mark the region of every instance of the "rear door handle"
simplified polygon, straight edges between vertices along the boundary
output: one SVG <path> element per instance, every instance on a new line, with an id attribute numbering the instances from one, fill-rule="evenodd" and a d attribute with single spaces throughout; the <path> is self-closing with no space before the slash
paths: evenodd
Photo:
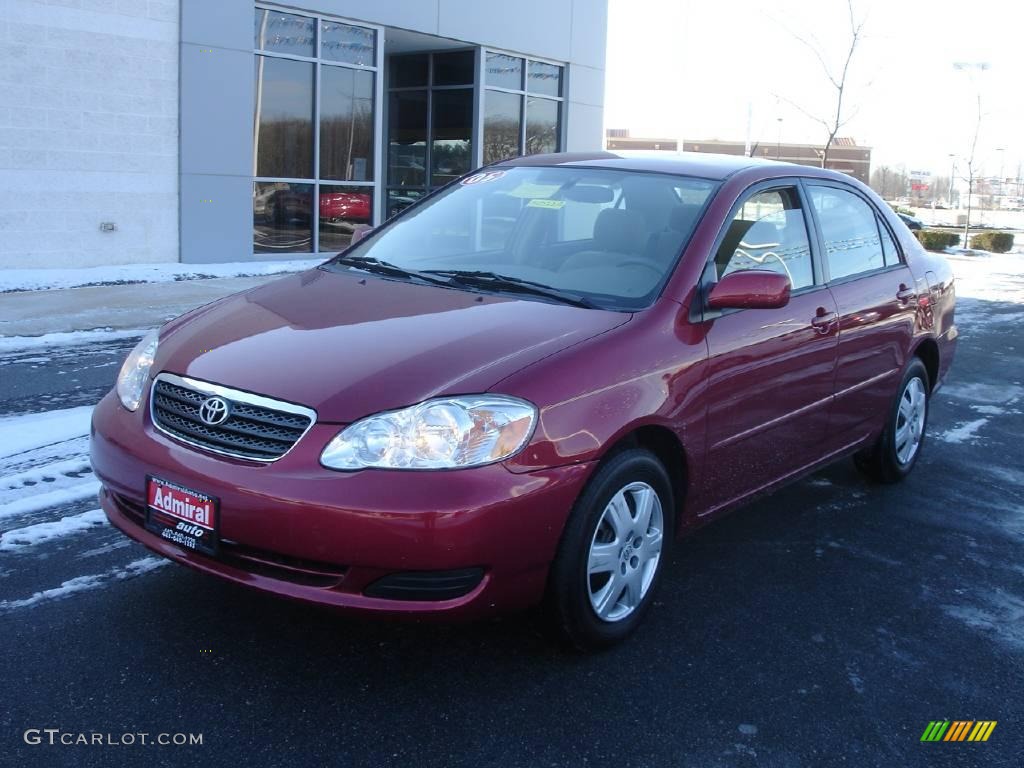
<path id="1" fill-rule="evenodd" d="M 831 327 L 838 319 L 838 314 L 835 312 L 829 312 L 820 307 L 815 317 L 811 320 L 811 324 L 819 333 L 824 334 L 829 333 Z"/>
<path id="2" fill-rule="evenodd" d="M 915 290 L 906 286 L 905 284 L 901 284 L 899 290 L 896 295 L 897 299 L 902 303 L 906 303 L 917 297 L 917 295 Z"/>

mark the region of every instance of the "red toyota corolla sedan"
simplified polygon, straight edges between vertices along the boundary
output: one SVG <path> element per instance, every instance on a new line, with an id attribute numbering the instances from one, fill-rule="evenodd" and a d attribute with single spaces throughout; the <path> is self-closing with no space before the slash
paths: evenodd
<path id="1" fill-rule="evenodd" d="M 860 182 L 823 170 L 731 156 L 597 153 L 536 156 L 488 166 L 419 202 L 320 267 L 198 308 L 144 338 L 123 365 L 116 387 L 95 409 L 91 461 L 103 484 L 102 504 L 114 526 L 161 555 L 208 573 L 275 594 L 372 614 L 466 617 L 544 604 L 553 626 L 574 646 L 595 649 L 625 638 L 649 609 L 674 538 L 745 501 L 846 455 L 883 483 L 905 478 L 921 454 L 930 398 L 951 366 L 956 340 L 953 278 L 944 259 L 924 252 L 895 214 Z"/>

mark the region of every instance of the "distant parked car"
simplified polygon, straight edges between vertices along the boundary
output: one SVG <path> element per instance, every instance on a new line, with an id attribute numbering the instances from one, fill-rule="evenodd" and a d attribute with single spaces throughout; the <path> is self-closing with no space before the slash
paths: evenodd
<path id="1" fill-rule="evenodd" d="M 910 230 L 922 230 L 924 227 L 924 223 L 919 219 L 908 214 L 898 212 L 897 215 L 906 225 Z"/>
<path id="2" fill-rule="evenodd" d="M 467 175 L 380 226 L 319 267 L 200 307 L 147 335 L 125 361 L 114 390 L 94 409 L 91 454 L 103 508 L 114 526 L 160 555 L 206 573 L 268 593 L 366 614 L 453 618 L 512 611 L 543 602 L 553 627 L 577 648 L 600 648 L 624 639 L 650 610 L 675 537 L 845 455 L 880 482 L 896 482 L 911 473 L 924 444 L 930 398 L 950 368 L 957 339 L 952 270 L 941 255 L 927 253 L 872 190 L 843 174 L 818 168 L 702 154 L 594 154 L 526 156 Z M 365 218 L 369 202 L 355 193 L 330 197 L 325 213 Z M 904 494 L 911 504 L 928 507 L 931 489 L 924 483 Z M 281 216 L 308 206 L 308 199 L 279 197 Z M 165 600 L 171 588 L 147 596 Z"/>

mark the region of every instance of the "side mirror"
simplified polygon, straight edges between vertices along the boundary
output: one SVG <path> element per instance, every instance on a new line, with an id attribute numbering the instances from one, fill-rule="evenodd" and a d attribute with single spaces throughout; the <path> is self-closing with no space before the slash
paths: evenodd
<path id="1" fill-rule="evenodd" d="M 373 231 L 373 227 L 367 224 L 357 224 L 354 228 L 351 236 L 350 245 L 354 245 Z"/>
<path id="2" fill-rule="evenodd" d="M 706 304 L 709 309 L 721 310 L 728 309 L 773 309 L 785 307 L 789 301 L 792 284 L 786 275 L 766 270 L 741 270 L 726 275 L 714 285 L 707 298 Z"/>

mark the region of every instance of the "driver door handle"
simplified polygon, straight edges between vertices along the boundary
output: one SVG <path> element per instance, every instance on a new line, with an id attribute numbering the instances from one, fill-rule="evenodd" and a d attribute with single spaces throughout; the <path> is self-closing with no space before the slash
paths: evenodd
<path id="1" fill-rule="evenodd" d="M 811 324 L 814 329 L 823 335 L 829 333 L 833 324 L 838 321 L 838 315 L 836 312 L 828 311 L 823 308 L 819 308 L 815 317 L 811 320 Z"/>

